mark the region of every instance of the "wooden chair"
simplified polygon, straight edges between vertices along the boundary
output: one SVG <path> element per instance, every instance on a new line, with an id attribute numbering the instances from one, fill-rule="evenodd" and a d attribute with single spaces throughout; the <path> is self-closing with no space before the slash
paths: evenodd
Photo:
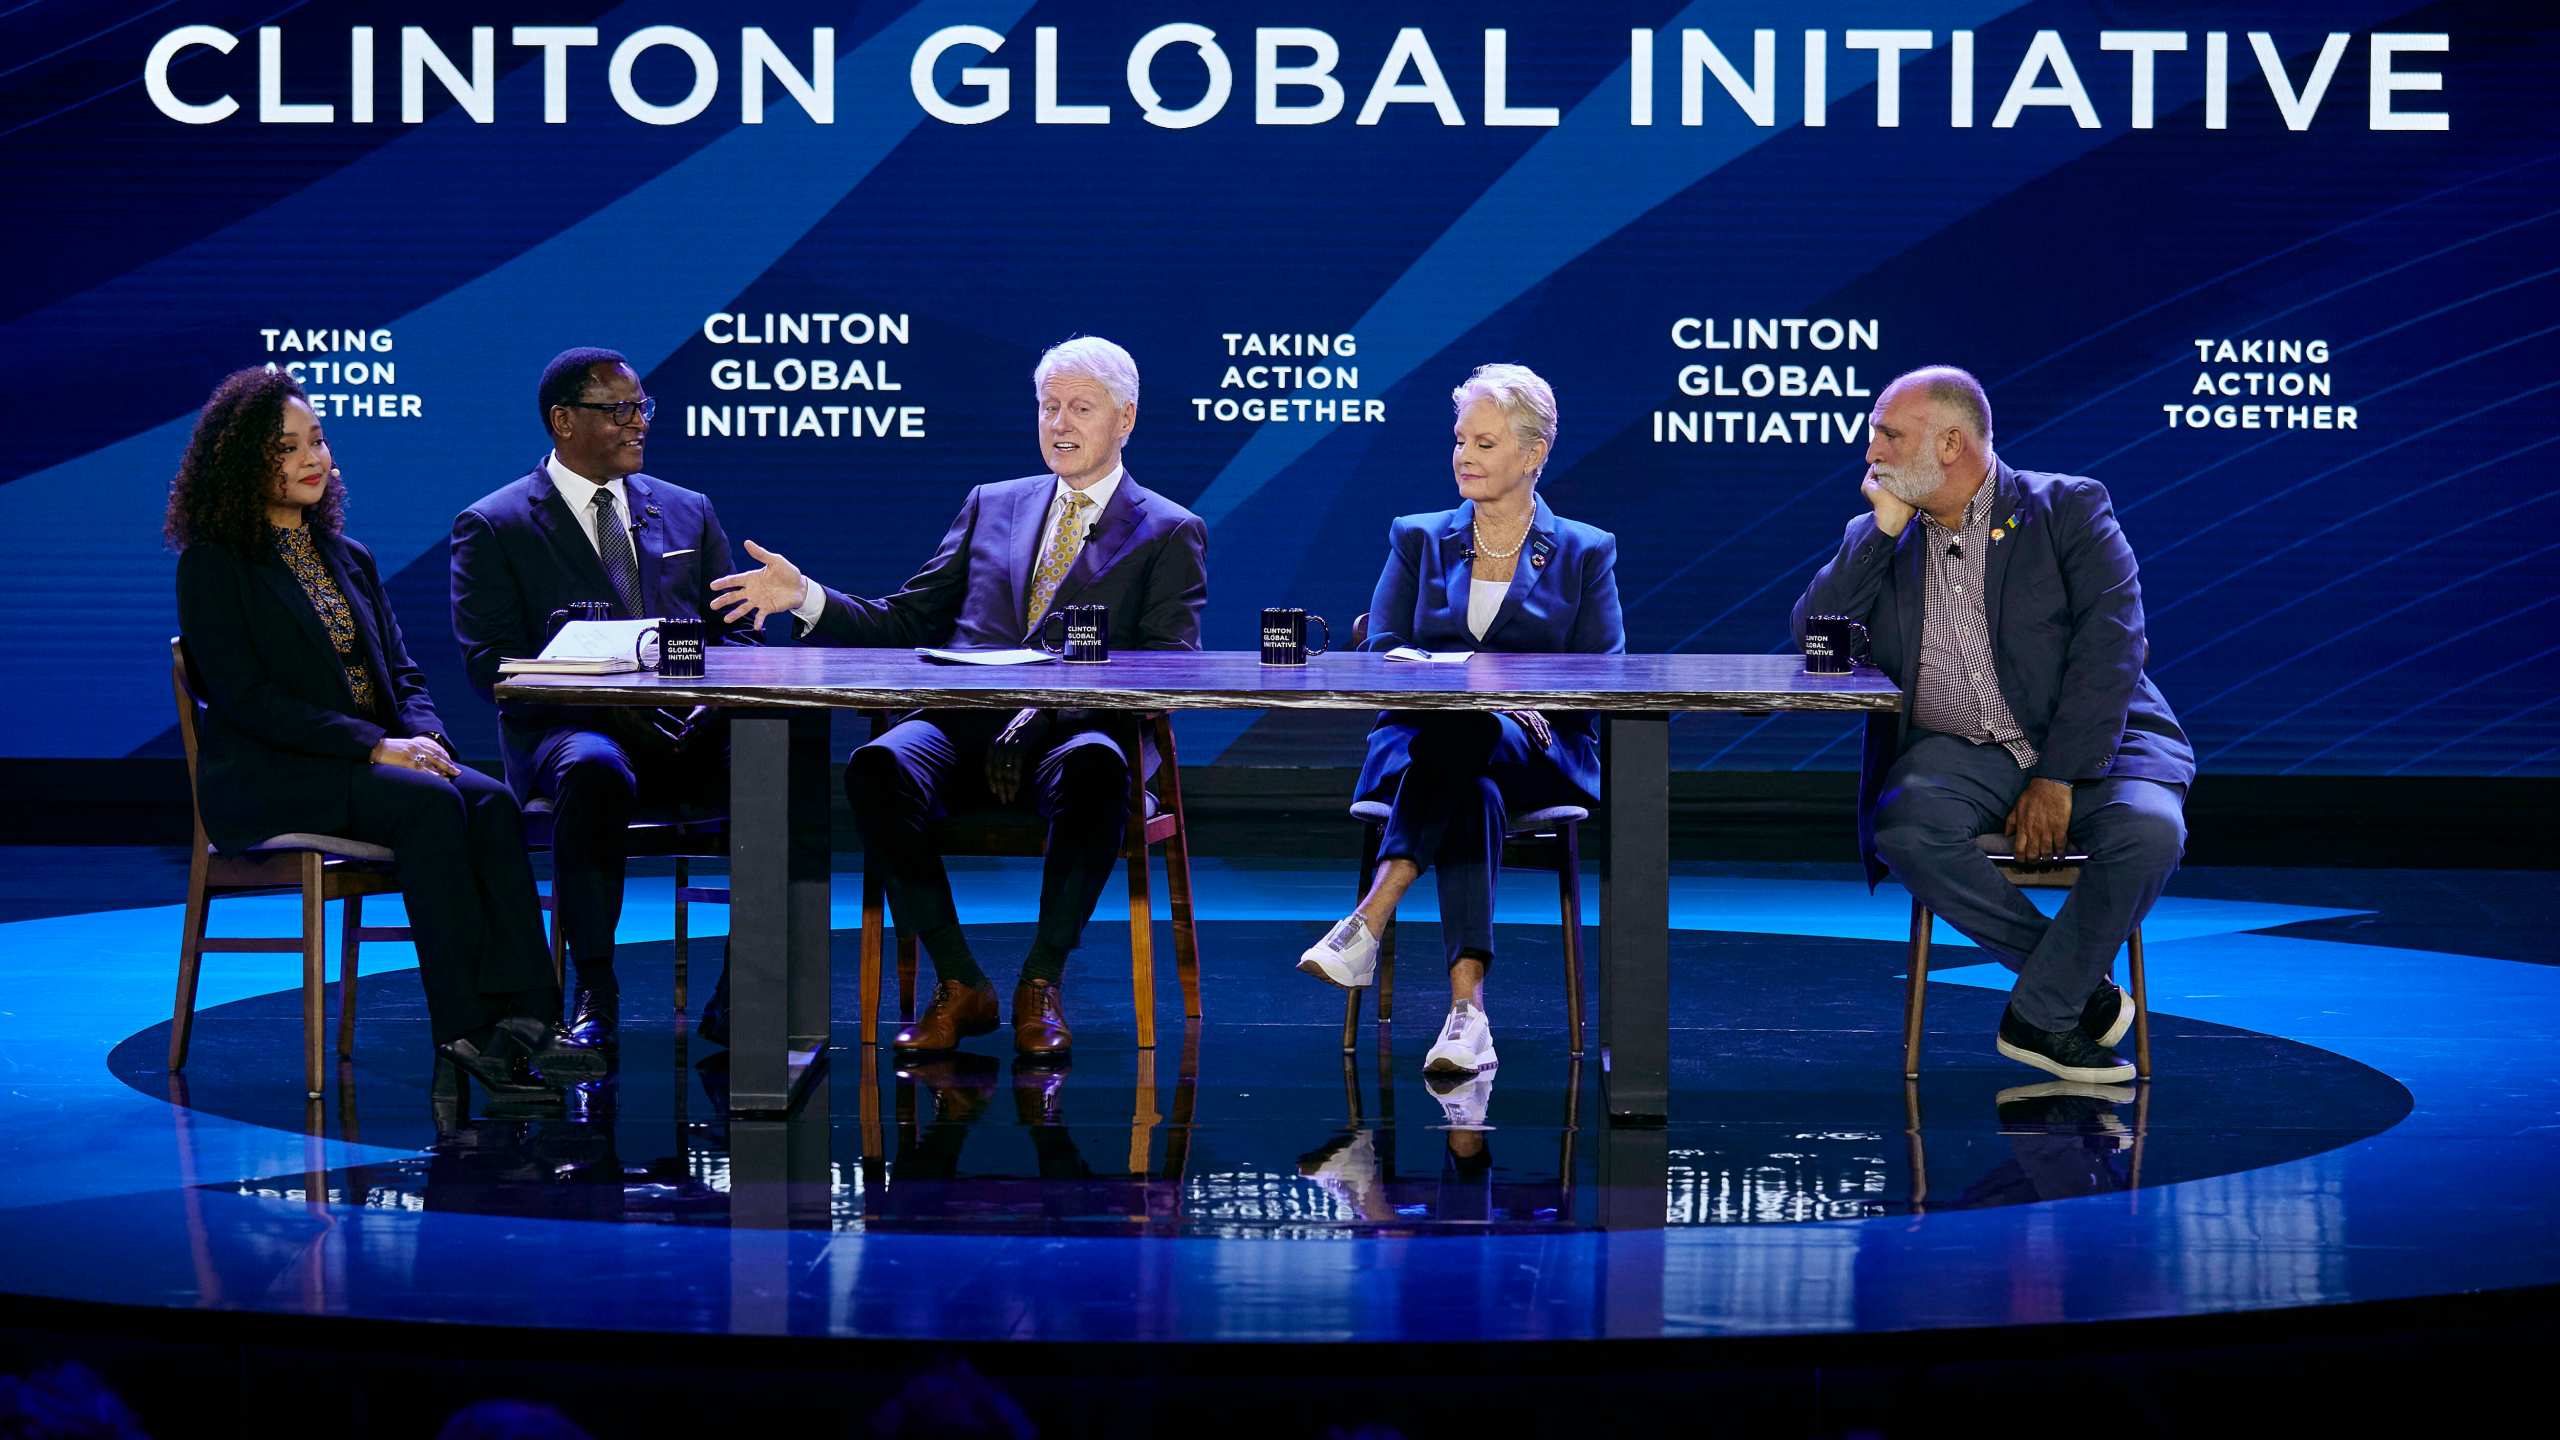
<path id="1" fill-rule="evenodd" d="M 1933 913 L 1915 897 L 1911 909 L 1909 974 L 1904 1022 L 1906 1079 L 1918 1078 Z M 2067 854 L 2052 862 L 2022 862 L 2017 858 L 2009 835 L 1996 833 L 1978 837 L 1976 844 L 2006 879 L 2020 888 L 2071 889 L 2089 858 L 2084 854 Z M 2136 1009 L 2134 1024 L 2137 1077 L 2148 1082 L 2152 1073 L 2148 1030 L 2150 1018 L 2142 930 L 2137 924 L 2128 938 L 2130 994 Z"/>
<path id="2" fill-rule="evenodd" d="M 695 860 L 728 858 L 728 820 L 722 815 L 691 816 L 675 811 L 645 813 L 628 825 L 628 855 L 634 858 L 671 858 L 674 862 L 673 994 L 675 1010 L 684 1012 L 688 1007 L 689 906 L 696 903 L 729 905 L 731 892 L 727 885 L 692 885 L 690 867 Z M 524 805 L 527 847 L 547 851 L 551 848 L 556 811 L 552 802 L 539 796 Z M 556 981 L 566 987 L 564 939 L 556 916 L 556 882 L 539 897 L 542 910 L 551 917 L 549 940 Z"/>
<path id="3" fill-rule="evenodd" d="M 1553 872 L 1558 878 L 1571 1056 L 1578 1058 L 1584 1054 L 1578 826 L 1591 817 L 1587 807 L 1564 805 L 1535 810 L 1509 817 L 1501 861 L 1502 867 Z M 1355 879 L 1355 903 L 1366 894 L 1379 862 L 1379 852 L 1390 807 L 1383 802 L 1359 801 L 1349 806 L 1350 815 L 1365 826 L 1362 857 Z M 1391 1024 L 1395 957 L 1395 924 L 1392 920 L 1378 939 L 1377 1022 L 1382 1028 Z M 1346 990 L 1342 1046 L 1347 1054 L 1355 1049 L 1362 989 Z M 1370 616 L 1364 612 L 1354 621 L 1351 648 L 1360 649 L 1367 637 Z"/>
<path id="4" fill-rule="evenodd" d="M 343 899 L 338 1055 L 352 1057 L 359 950 L 364 941 L 409 940 L 408 927 L 367 927 L 361 920 L 365 896 L 399 892 L 395 855 L 387 848 L 341 837 L 302 833 L 277 835 L 236 854 L 217 853 L 211 846 L 196 796 L 200 705 L 183 639 L 171 639 L 173 688 L 187 768 L 193 828 L 189 877 L 168 1061 L 172 1074 L 183 1070 L 189 1049 L 201 959 L 205 953 L 300 953 L 304 964 L 302 977 L 306 1090 L 311 1098 L 322 1095 L 323 994 L 325 983 L 325 905 Z M 213 899 L 299 890 L 302 921 L 298 935 L 271 937 L 207 937 L 208 910 Z"/>
<path id="5" fill-rule="evenodd" d="M 1176 963 L 1186 1021 L 1201 1020 L 1198 949 L 1180 779 L 1171 716 L 1164 711 L 1140 716 L 1159 759 L 1162 802 L 1152 804 L 1142 767 L 1132 755 L 1126 830 L 1120 852 L 1128 888 L 1137 1043 L 1142 1050 L 1155 1047 L 1155 979 L 1148 853 L 1153 845 L 1164 846 Z M 1035 815 L 1009 808 L 973 811 L 933 823 L 930 835 L 944 856 L 1039 857 L 1045 853 L 1046 822 Z M 877 1042 L 881 1009 L 885 916 L 885 882 L 865 858 L 859 980 L 865 1045 Z M 898 937 L 897 976 L 900 1021 L 912 1020 L 919 948 L 915 937 L 902 931 Z"/>

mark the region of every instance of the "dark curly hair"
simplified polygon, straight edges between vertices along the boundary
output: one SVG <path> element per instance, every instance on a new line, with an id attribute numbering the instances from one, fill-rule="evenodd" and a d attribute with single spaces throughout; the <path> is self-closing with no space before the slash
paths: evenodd
<path id="1" fill-rule="evenodd" d="M 233 372 L 219 383 L 201 411 L 170 490 L 163 532 L 170 547 L 181 551 L 203 540 L 227 543 L 255 555 L 267 549 L 267 505 L 274 488 L 287 400 L 308 398 L 299 382 L 283 370 L 254 367 Z M 337 536 L 343 529 L 345 490 L 333 473 L 320 500 L 305 510 L 306 523 L 323 536 Z"/>

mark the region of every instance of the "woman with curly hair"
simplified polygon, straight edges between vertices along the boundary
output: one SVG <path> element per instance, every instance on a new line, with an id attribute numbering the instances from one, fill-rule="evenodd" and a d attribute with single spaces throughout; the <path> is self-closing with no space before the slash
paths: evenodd
<path id="1" fill-rule="evenodd" d="M 214 846 L 236 853 L 289 833 L 337 835 L 394 849 L 438 1053 L 501 1097 L 531 1099 L 604 1070 L 602 1055 L 559 1032 L 559 990 L 549 961 L 518 807 L 505 785 L 455 761 L 420 672 L 407 652 L 369 550 L 343 534 L 345 490 L 320 422 L 296 380 L 281 371 L 248 368 L 225 377 L 201 412 L 172 487 L 164 531 L 176 551 L 180 625 L 202 714 L 197 799 Z"/>

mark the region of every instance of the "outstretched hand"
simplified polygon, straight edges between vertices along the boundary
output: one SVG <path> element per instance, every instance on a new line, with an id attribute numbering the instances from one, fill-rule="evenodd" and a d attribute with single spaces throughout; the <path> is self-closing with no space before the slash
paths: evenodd
<path id="1" fill-rule="evenodd" d="M 742 543 L 748 556 L 761 562 L 760 568 L 719 577 L 711 583 L 715 594 L 712 605 L 726 623 L 759 627 L 768 615 L 789 613 L 801 604 L 806 591 L 806 576 L 783 555 L 767 550 L 749 538 Z"/>

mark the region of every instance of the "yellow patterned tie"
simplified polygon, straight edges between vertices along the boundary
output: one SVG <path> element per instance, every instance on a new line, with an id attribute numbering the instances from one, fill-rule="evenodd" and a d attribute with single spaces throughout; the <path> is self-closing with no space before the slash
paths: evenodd
<path id="1" fill-rule="evenodd" d="M 1080 517 L 1094 503 L 1082 493 L 1071 490 L 1067 493 L 1057 524 L 1033 577 L 1025 627 L 1037 625 L 1042 619 L 1081 548 L 1086 529 Z"/>

